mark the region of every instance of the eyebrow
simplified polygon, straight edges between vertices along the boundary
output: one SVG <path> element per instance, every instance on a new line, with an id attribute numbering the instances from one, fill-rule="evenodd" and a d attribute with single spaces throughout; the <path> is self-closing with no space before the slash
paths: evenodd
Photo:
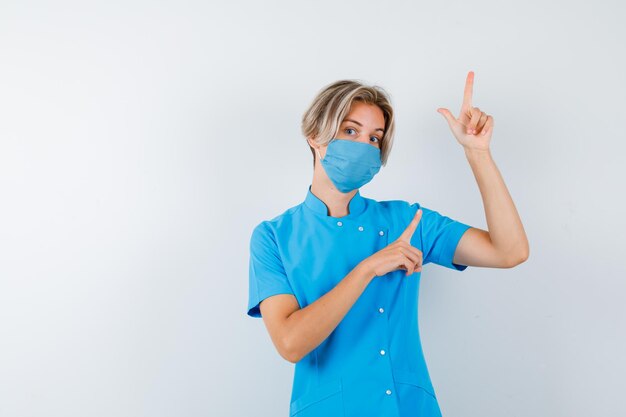
<path id="1" fill-rule="evenodd" d="M 363 125 L 359 122 L 355 120 L 346 118 L 345 120 L 344 118 L 344 123 L 348 121 L 352 122 L 362 127 Z M 380 128 L 378 128 L 374 130 L 377 130 L 383 132 L 384 135 L 384 129 Z"/>

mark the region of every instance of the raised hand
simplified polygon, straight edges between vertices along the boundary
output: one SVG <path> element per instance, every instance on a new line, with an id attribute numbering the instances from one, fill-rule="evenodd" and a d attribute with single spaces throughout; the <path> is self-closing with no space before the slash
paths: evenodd
<path id="1" fill-rule="evenodd" d="M 483 112 L 477 107 L 473 107 L 472 100 L 474 72 L 470 71 L 467 76 L 462 104 L 459 117 L 455 118 L 447 108 L 438 108 L 437 111 L 444 116 L 453 134 L 461 145 L 467 149 L 488 150 L 492 134 L 494 122 L 493 117 Z"/>
<path id="2" fill-rule="evenodd" d="M 387 273 L 399 269 L 407 270 L 405 276 L 421 271 L 422 263 L 422 252 L 411 245 L 411 239 L 421 219 L 422 214 L 422 210 L 418 209 L 413 219 L 399 237 L 393 242 L 387 246 L 364 260 L 363 262 L 375 276 L 381 276 Z"/>

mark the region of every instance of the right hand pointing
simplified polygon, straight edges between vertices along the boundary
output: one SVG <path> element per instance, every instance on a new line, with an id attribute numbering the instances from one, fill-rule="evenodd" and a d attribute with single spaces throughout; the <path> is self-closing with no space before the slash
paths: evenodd
<path id="1" fill-rule="evenodd" d="M 377 276 L 382 276 L 389 272 L 399 269 L 403 269 L 407 271 L 405 276 L 421 271 L 422 263 L 422 252 L 411 245 L 411 239 L 421 219 L 422 212 L 421 208 L 416 211 L 415 216 L 400 236 L 393 242 L 381 250 L 368 257 L 363 261 L 372 272 Z"/>

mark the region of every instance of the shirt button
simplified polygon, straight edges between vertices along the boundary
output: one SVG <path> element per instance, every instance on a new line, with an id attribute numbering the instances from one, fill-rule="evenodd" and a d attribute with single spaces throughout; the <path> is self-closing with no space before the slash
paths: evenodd
<path id="1" fill-rule="evenodd" d="M 385 355 L 385 350 L 381 350 L 380 353 L 381 355 Z"/>
<path id="2" fill-rule="evenodd" d="M 363 231 L 365 229 L 361 226 L 359 226 L 358 229 L 359 231 Z"/>
<path id="3" fill-rule="evenodd" d="M 386 393 L 387 395 L 391 395 L 392 391 L 388 389 L 387 388 Z"/>
<path id="4" fill-rule="evenodd" d="M 384 308 L 380 307 L 378 311 L 381 313 L 384 313 Z"/>
<path id="5" fill-rule="evenodd" d="M 342 226 L 344 224 L 340 221 L 338 221 L 337 224 L 338 226 Z"/>
<path id="6" fill-rule="evenodd" d="M 380 230 L 382 231 L 379 231 L 379 235 L 382 236 L 384 235 L 384 231 Z"/>

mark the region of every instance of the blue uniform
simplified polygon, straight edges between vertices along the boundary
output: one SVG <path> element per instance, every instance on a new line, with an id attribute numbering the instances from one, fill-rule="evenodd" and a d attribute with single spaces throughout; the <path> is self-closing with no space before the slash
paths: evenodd
<path id="1" fill-rule="evenodd" d="M 404 270 L 396 270 L 372 280 L 340 323 L 320 345 L 296 363 L 289 411 L 291 417 L 433 417 L 441 414 L 425 361 L 419 336 L 417 306 L 421 272 L 406 276 Z M 278 294 L 293 294 L 302 309 L 335 287 L 358 263 L 396 240 L 409 224 L 421 204 L 399 200 L 381 201 L 362 197 L 359 190 L 349 202 L 348 215 L 341 217 L 329 217 L 325 203 L 312 193 L 309 185 L 305 200 L 270 220 L 264 220 L 253 229 L 250 242 L 248 316 L 261 317 L 259 303 L 267 297 Z M 422 206 L 422 217 L 410 243 L 423 252 L 423 265 L 433 263 L 460 271 L 466 270 L 467 266 L 452 263 L 455 250 L 462 235 L 470 226 Z"/>

